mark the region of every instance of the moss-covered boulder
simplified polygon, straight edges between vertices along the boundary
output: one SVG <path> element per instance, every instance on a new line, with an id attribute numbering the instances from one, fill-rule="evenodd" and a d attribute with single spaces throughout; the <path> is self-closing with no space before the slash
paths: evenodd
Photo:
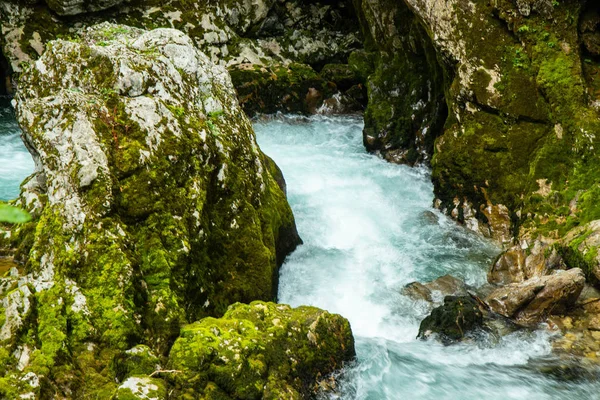
<path id="1" fill-rule="evenodd" d="M 541 236 L 559 239 L 575 226 L 583 225 L 600 217 L 597 145 L 600 129 L 598 118 L 600 85 L 596 46 L 599 9 L 596 3 L 575 0 L 557 1 L 499 1 L 485 2 L 407 0 L 396 2 L 385 0 L 355 0 L 364 34 L 366 49 L 374 54 L 375 64 L 369 76 L 369 105 L 365 117 L 365 143 L 369 149 L 381 153 L 390 161 L 409 162 L 427 158 L 419 155 L 419 143 L 425 143 L 423 154 L 431 156 L 436 205 L 469 227 L 507 245 L 516 237 L 536 238 Z M 422 137 L 425 126 L 430 137 Z"/>
<path id="2" fill-rule="evenodd" d="M 42 383 L 35 391 L 43 396 L 95 396 L 115 388 L 115 372 L 106 368 L 125 351 L 143 342 L 159 356 L 166 353 L 179 333 L 180 325 L 209 315 L 220 316 L 232 302 L 274 299 L 277 291 L 278 265 L 299 242 L 291 210 L 273 174 L 277 167 L 259 149 L 250 123 L 240 108 L 227 71 L 215 65 L 181 32 L 169 29 L 145 31 L 120 25 L 104 24 L 87 29 L 76 41 L 60 40 L 49 43 L 46 53 L 23 74 L 15 104 L 24 139 L 36 162 L 35 177 L 21 195 L 24 206 L 33 191 L 45 202 L 32 229 L 24 230 L 22 239 L 29 245 L 24 273 L 11 278 L 1 296 L 2 347 L 8 353 L 0 359 L 0 368 L 5 378 L 17 382 L 23 374 L 34 373 Z M 7 387 L 0 378 L 0 392 Z"/>
<path id="3" fill-rule="evenodd" d="M 260 302 L 254 302 L 249 305 L 239 304 L 232 305 L 221 319 L 208 318 L 184 327 L 180 336 L 172 347 L 169 357 L 169 369 L 180 371 L 171 375 L 175 385 L 175 394 L 177 398 L 197 397 L 207 399 L 298 399 L 311 397 L 318 388 L 318 383 L 355 356 L 353 338 L 348 321 L 341 316 L 328 313 L 313 307 L 301 307 L 293 309 L 286 305 Z"/>
<path id="4" fill-rule="evenodd" d="M 470 295 L 457 297 L 453 296 L 447 296 L 444 300 L 444 304 L 433 309 L 430 315 L 425 318 L 421 323 L 419 329 L 418 337 L 422 339 L 430 338 L 435 333 L 444 344 L 450 344 L 460 340 L 477 330 L 483 328 L 484 320 L 484 316 L 477 303 Z"/>

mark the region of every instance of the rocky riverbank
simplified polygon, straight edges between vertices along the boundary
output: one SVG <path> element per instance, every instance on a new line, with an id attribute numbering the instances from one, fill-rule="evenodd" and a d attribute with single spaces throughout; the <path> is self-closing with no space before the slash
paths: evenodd
<path id="1" fill-rule="evenodd" d="M 588 0 L 493 0 L 488 2 L 420 0 L 258 1 L 64 1 L 0 1 L 3 58 L 0 63 L 6 91 L 13 91 L 25 141 L 36 161 L 36 173 L 23 184 L 19 204 L 35 217 L 34 221 L 2 236 L 2 252 L 10 251 L 24 267 L 12 270 L 1 280 L 0 390 L 9 395 L 80 397 L 92 393 L 157 392 L 187 389 L 185 380 L 157 377 L 148 370 L 139 377 L 105 367 L 143 344 L 163 365 L 174 342 L 191 346 L 202 355 L 203 321 L 180 332 L 180 327 L 206 317 L 222 317 L 232 303 L 276 299 L 278 267 L 300 241 L 285 195 L 285 182 L 277 166 L 257 148 L 247 114 L 282 112 L 365 112 L 364 145 L 390 162 L 431 164 L 437 207 L 467 227 L 498 242 L 504 249 L 489 271 L 490 289 L 472 298 L 464 287 L 443 305 L 453 317 L 468 311 L 474 327 L 493 313 L 520 326 L 544 323 L 564 333 L 556 348 L 592 359 L 599 356 L 600 204 L 599 142 L 600 7 Z M 283 374 L 290 366 L 258 367 L 265 393 L 248 388 L 252 395 L 301 397 L 319 379 L 352 357 L 350 330 L 345 320 L 327 316 L 322 342 L 303 337 L 309 356 L 343 336 L 345 352 L 331 346 L 331 363 L 316 361 L 303 372 Z M 239 385 L 217 379 L 223 371 L 207 372 L 180 357 L 165 363 L 180 366 L 206 398 L 245 397 L 231 388 Z M 313 324 L 317 311 L 289 312 L 284 316 Z M 410 290 L 433 301 L 438 289 L 413 285 Z M 437 311 L 433 322 L 449 320 Z M 462 325 L 449 336 L 463 337 Z M 247 324 L 223 319 L 218 324 Z"/>

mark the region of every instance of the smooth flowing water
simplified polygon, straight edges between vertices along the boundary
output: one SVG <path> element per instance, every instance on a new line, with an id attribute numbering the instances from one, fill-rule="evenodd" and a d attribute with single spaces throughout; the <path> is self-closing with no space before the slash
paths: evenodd
<path id="1" fill-rule="evenodd" d="M 34 163 L 31 156 L 25 147 L 20 137 L 20 130 L 15 118 L 14 111 L 10 105 L 10 100 L 6 98 L 0 98 L 0 200 L 10 200 L 15 198 L 19 195 L 21 182 L 34 171 Z"/>
<path id="2" fill-rule="evenodd" d="M 362 145 L 362 121 L 358 119 L 316 117 L 311 119 L 288 118 L 257 122 L 255 128 L 261 148 L 279 164 L 287 180 L 288 194 L 304 244 L 291 255 L 281 270 L 279 301 L 293 305 L 314 305 L 349 318 L 356 339 L 357 363 L 342 373 L 337 394 L 328 397 L 351 399 L 600 399 L 600 385 L 589 381 L 569 382 L 555 380 L 533 368 L 530 361 L 550 357 L 549 334 L 543 331 L 514 333 L 494 342 L 472 343 L 444 346 L 434 341 L 416 340 L 420 321 L 426 316 L 426 308 L 400 294 L 402 287 L 413 281 L 429 281 L 449 273 L 477 286 L 485 282 L 487 269 L 499 249 L 462 228 L 432 208 L 433 190 L 427 169 L 393 165 L 366 153 Z"/>

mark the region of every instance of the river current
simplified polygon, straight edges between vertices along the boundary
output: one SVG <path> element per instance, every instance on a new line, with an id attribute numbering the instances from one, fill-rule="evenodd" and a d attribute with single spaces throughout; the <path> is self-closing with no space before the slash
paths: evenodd
<path id="1" fill-rule="evenodd" d="M 498 340 L 445 346 L 437 342 L 416 339 L 420 322 L 427 314 L 424 307 L 401 294 L 402 286 L 414 281 L 426 282 L 450 273 L 475 286 L 485 283 L 487 270 L 500 249 L 468 231 L 432 208 L 433 190 L 428 170 L 390 164 L 366 152 L 362 144 L 362 123 L 361 119 L 316 117 L 310 119 L 289 117 L 259 122 L 255 126 L 260 147 L 279 164 L 287 181 L 288 195 L 304 245 L 289 256 L 280 273 L 279 302 L 293 305 L 313 305 L 349 318 L 356 340 L 357 362 L 342 372 L 337 393 L 329 398 L 370 400 L 391 399 L 461 400 L 466 399 L 600 399 L 600 384 L 586 381 L 560 381 L 542 373 L 535 365 L 551 357 L 550 334 L 543 330 L 513 333 Z"/>
<path id="2" fill-rule="evenodd" d="M 548 334 L 544 331 L 514 333 L 497 341 L 444 346 L 434 341 L 416 340 L 420 320 L 427 314 L 426 308 L 401 294 L 402 287 L 413 281 L 429 281 L 446 274 L 452 274 L 475 286 L 485 283 L 487 267 L 500 249 L 463 228 L 432 208 L 433 190 L 428 170 L 390 164 L 365 152 L 362 142 L 362 120 L 356 118 L 286 117 L 255 122 L 258 141 L 263 151 L 275 159 L 285 175 L 289 197 L 304 244 L 289 256 L 281 270 L 279 301 L 293 305 L 313 305 L 349 318 L 356 339 L 357 361 L 340 373 L 336 393 L 322 396 L 332 399 L 362 400 L 399 399 L 457 399 L 600 399 L 600 386 L 597 382 L 556 380 L 531 366 L 532 361 L 549 358 L 551 349 Z M 0 201 L 18 196 L 20 182 L 34 170 L 33 162 L 19 137 L 19 130 L 9 104 L 0 103 Z"/>

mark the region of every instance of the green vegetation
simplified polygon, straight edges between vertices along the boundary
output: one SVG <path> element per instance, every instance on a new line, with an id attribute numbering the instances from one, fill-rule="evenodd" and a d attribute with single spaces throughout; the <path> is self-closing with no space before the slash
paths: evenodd
<path id="1" fill-rule="evenodd" d="M 7 223 L 20 224 L 25 223 L 31 221 L 31 216 L 25 211 L 19 208 L 2 203 L 0 203 L 0 223 Z"/>

